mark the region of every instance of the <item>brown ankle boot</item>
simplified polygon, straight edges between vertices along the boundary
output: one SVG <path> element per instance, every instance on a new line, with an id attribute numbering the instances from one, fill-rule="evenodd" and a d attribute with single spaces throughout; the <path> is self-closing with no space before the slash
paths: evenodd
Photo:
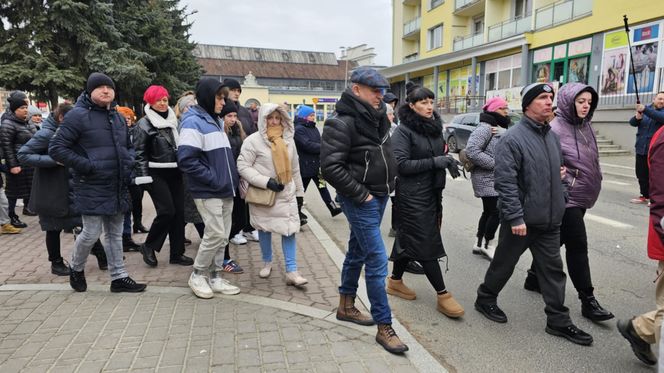
<path id="1" fill-rule="evenodd" d="M 379 324 L 377 333 L 376 338 L 376 342 L 382 346 L 389 352 L 395 354 L 400 354 L 408 350 L 408 346 L 401 342 L 401 341 L 390 324 Z"/>
<path id="2" fill-rule="evenodd" d="M 360 325 L 369 326 L 374 325 L 375 323 L 371 316 L 365 315 L 357 309 L 354 305 L 355 297 L 350 295 L 340 294 L 340 301 L 339 306 L 337 310 L 336 318 L 341 321 L 347 321 L 355 323 Z"/>
<path id="3" fill-rule="evenodd" d="M 388 294 L 392 295 L 408 300 L 412 300 L 416 299 L 416 293 L 405 285 L 402 280 L 395 280 L 391 278 L 388 278 L 388 282 L 386 290 Z"/>
<path id="4" fill-rule="evenodd" d="M 451 293 L 448 292 L 443 294 L 439 294 L 437 297 L 437 310 L 447 316 L 451 318 L 457 318 L 463 316 L 465 312 L 462 306 L 452 297 Z"/>

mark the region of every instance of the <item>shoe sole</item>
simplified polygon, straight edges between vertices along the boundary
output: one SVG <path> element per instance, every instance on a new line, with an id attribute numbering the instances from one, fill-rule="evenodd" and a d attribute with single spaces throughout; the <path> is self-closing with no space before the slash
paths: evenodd
<path id="1" fill-rule="evenodd" d="M 210 299 L 214 297 L 214 293 L 205 293 L 195 290 L 191 284 L 189 282 L 188 284 L 189 286 L 192 291 L 198 298 L 205 299 Z"/>
<path id="2" fill-rule="evenodd" d="M 564 338 L 573 343 L 578 345 L 589 346 L 593 343 L 593 340 L 587 341 L 583 341 L 575 339 L 564 333 L 555 330 L 550 328 L 547 326 L 544 330 L 549 334 L 554 336 L 558 336 Z"/>
<path id="3" fill-rule="evenodd" d="M 620 319 L 617 323 L 617 328 L 620 333 L 628 342 L 634 354 L 639 360 L 645 364 L 649 365 L 653 365 L 657 364 L 657 360 L 651 361 L 644 356 L 642 356 L 640 352 L 635 348 L 631 337 L 627 331 L 626 328 L 621 326 L 622 323 Z M 631 323 L 631 320 L 626 321 Z"/>
<path id="4" fill-rule="evenodd" d="M 123 288 L 116 288 L 118 289 L 112 288 L 110 290 L 111 292 L 116 293 L 124 292 L 131 293 L 137 293 L 142 292 L 146 290 L 146 287 L 142 287 L 142 288 L 133 289 Z"/>
<path id="5" fill-rule="evenodd" d="M 498 319 L 494 317 L 491 316 L 481 308 L 476 305 L 473 307 L 484 316 L 488 319 L 495 322 L 500 323 L 507 323 L 507 318 L 503 319 Z"/>
<path id="6" fill-rule="evenodd" d="M 582 316 L 590 320 L 595 322 L 600 321 L 605 321 L 613 319 L 616 316 L 612 314 L 604 316 L 599 317 L 595 317 L 582 313 Z"/>
<path id="7" fill-rule="evenodd" d="M 69 276 L 70 274 L 69 272 L 65 273 L 66 272 L 61 272 L 53 271 L 52 269 L 51 273 L 54 275 L 59 276 Z"/>
<path id="8" fill-rule="evenodd" d="M 238 290 L 230 291 L 220 291 L 218 292 L 224 295 L 235 295 L 240 294 L 241 290 L 239 288 Z"/>
<path id="9" fill-rule="evenodd" d="M 389 345 L 384 344 L 377 338 L 376 337 L 376 342 L 380 345 L 387 351 L 393 354 L 402 354 L 407 351 L 409 350 L 407 346 L 403 345 L 405 346 L 402 348 L 391 348 L 387 346 Z"/>
<path id="10" fill-rule="evenodd" d="M 388 287 L 387 289 L 386 287 L 386 292 L 391 295 L 407 300 L 415 300 L 416 298 L 416 294 L 412 295 L 409 295 L 407 294 L 394 289 L 392 289 Z"/>
<path id="11" fill-rule="evenodd" d="M 450 318 L 452 318 L 454 319 L 462 317 L 465 313 L 465 311 L 463 310 L 459 312 L 461 313 L 452 313 L 441 308 L 442 307 L 437 306 L 437 311 Z"/>
<path id="12" fill-rule="evenodd" d="M 307 281 L 300 283 L 299 284 L 292 281 L 286 281 L 287 286 L 290 286 L 301 287 L 307 284 L 309 282 Z"/>
<path id="13" fill-rule="evenodd" d="M 340 321 L 350 322 L 358 325 L 367 326 L 372 326 L 376 324 L 374 320 L 373 319 L 366 321 L 359 320 L 340 316 L 337 313 L 336 318 L 336 319 Z"/>
<path id="14" fill-rule="evenodd" d="M 192 261 L 192 263 L 176 262 L 170 262 L 169 260 L 169 264 L 173 265 L 190 266 L 194 264 Z"/>

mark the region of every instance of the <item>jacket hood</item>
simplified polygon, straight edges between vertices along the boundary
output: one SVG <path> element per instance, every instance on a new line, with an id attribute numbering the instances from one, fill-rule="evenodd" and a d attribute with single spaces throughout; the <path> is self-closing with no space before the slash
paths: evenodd
<path id="1" fill-rule="evenodd" d="M 594 112 L 598 105 L 598 94 L 591 86 L 580 83 L 569 83 L 562 86 L 558 92 L 557 97 L 557 105 L 556 116 L 559 118 L 572 125 L 580 125 L 585 121 L 590 122 L 594 113 Z M 587 92 L 591 93 L 592 99 L 591 106 L 587 116 L 583 120 L 577 116 L 575 104 L 575 98 L 583 92 Z"/>
<path id="2" fill-rule="evenodd" d="M 280 106 L 276 104 L 272 103 L 266 103 L 260 107 L 257 126 L 258 126 L 258 131 L 264 140 L 269 143 L 267 136 L 267 127 L 266 118 L 272 113 L 276 111 L 281 115 L 282 119 L 282 126 L 284 127 L 283 136 L 284 140 L 288 140 L 294 138 L 294 126 L 292 121 L 290 117 L 286 111 Z"/>
<path id="3" fill-rule="evenodd" d="M 210 116 L 215 117 L 216 115 L 215 110 L 215 97 L 218 91 L 223 87 L 223 83 L 215 79 L 211 78 L 202 78 L 198 83 L 196 87 L 196 98 L 198 105 L 204 109 Z"/>
<path id="4" fill-rule="evenodd" d="M 53 116 L 54 115 L 50 115 L 48 118 L 41 123 L 41 128 L 50 130 L 55 131 L 57 130 L 58 125 Z"/>
<path id="5" fill-rule="evenodd" d="M 310 128 L 314 128 L 316 125 L 316 123 L 311 121 L 307 121 L 306 119 L 298 117 L 297 116 L 294 120 L 294 125 L 296 126 L 301 125 Z"/>
<path id="6" fill-rule="evenodd" d="M 440 115 L 435 111 L 433 111 L 433 118 L 428 118 L 424 117 L 415 112 L 409 105 L 405 104 L 399 108 L 398 113 L 401 123 L 414 131 L 425 135 L 429 137 L 440 137 L 443 133 L 442 121 Z"/>

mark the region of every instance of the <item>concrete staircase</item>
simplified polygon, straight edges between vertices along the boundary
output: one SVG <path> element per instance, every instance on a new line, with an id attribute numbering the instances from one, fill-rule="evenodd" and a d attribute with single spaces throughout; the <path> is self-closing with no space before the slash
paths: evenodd
<path id="1" fill-rule="evenodd" d="M 606 136 L 600 135 L 598 130 L 595 130 L 596 138 L 600 157 L 610 156 L 627 155 L 631 154 L 630 150 L 624 149 L 619 145 L 614 144 L 613 140 L 607 138 Z"/>
<path id="2" fill-rule="evenodd" d="M 595 129 L 599 153 L 600 157 L 630 155 L 632 152 L 634 141 L 634 136 L 636 129 L 628 124 L 629 119 L 634 113 L 634 109 L 604 109 L 600 107 L 595 112 L 592 123 Z"/>

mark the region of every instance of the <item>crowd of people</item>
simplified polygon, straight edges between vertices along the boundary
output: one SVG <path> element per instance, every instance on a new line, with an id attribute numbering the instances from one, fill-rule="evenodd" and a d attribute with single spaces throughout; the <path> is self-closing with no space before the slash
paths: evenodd
<path id="1" fill-rule="evenodd" d="M 305 190 L 312 181 L 332 217 L 343 213 L 350 226 L 348 248 L 341 273 L 337 319 L 363 325 L 377 325 L 376 341 L 392 354 L 408 351 L 392 327 L 388 294 L 410 301 L 418 296 L 403 280 L 404 271 L 425 274 L 435 293 L 437 311 L 450 318 L 461 318 L 465 312 L 445 284 L 439 260 L 447 256 L 441 235 L 446 177 L 459 178 L 462 164 L 447 152 L 441 118 L 434 108 L 435 93 L 424 87 L 408 84 L 403 104 L 388 91 L 389 82 L 373 68 L 357 68 L 321 133 L 316 126 L 315 109 L 301 104 L 291 117 L 281 105 L 269 103 L 247 109 L 238 101 L 243 89 L 237 80 L 202 78 L 194 89 L 174 100 L 164 86 L 150 85 L 144 92 L 143 118 L 137 119 L 133 109 L 115 104 L 115 82 L 105 74 L 92 72 L 75 104 L 60 103 L 43 123 L 40 111 L 30 107 L 25 92 L 11 92 L 0 128 L 0 144 L 7 182 L 0 185 L 0 227 L 2 234 L 19 234 L 26 225 L 16 214 L 17 199 L 24 200 L 23 216 L 38 214 L 53 275 L 68 276 L 74 291 L 86 291 L 85 264 L 90 253 L 96 257 L 100 269 L 108 269 L 113 292 L 143 292 L 147 286 L 131 279 L 124 265 L 124 252 L 139 252 L 148 267 L 158 267 L 158 255 L 169 237 L 169 264 L 193 267 L 188 283 L 195 296 L 209 300 L 216 293 L 234 295 L 241 290 L 221 275 L 245 271 L 230 255 L 230 245 L 258 241 L 263 264 L 257 275 L 267 279 L 273 268 L 273 234 L 280 236 L 286 285 L 301 289 L 309 281 L 298 272 L 296 235 L 309 219 L 302 211 Z M 558 92 L 558 110 L 553 111 L 554 90 L 547 83 L 534 83 L 522 89 L 522 119 L 512 127 L 507 102 L 498 96 L 485 102 L 478 127 L 470 136 L 464 155 L 469 163 L 473 190 L 483 207 L 472 252 L 491 260 L 473 307 L 492 322 L 506 323 L 507 317 L 496 301 L 524 251 L 529 248 L 534 259 L 523 287 L 541 293 L 546 305 L 546 332 L 581 345 L 592 345 L 592 336 L 575 326 L 564 303 L 566 281 L 560 248 L 565 245 L 568 272 L 581 302 L 583 316 L 598 323 L 615 317 L 596 300 L 591 276 L 584 216 L 599 198 L 602 177 L 597 144 L 591 122 L 599 98 L 593 87 L 580 83 L 565 84 Z M 661 201 L 664 182 L 664 134 L 657 124 L 664 106 L 664 93 L 659 93 L 652 106 L 639 105 L 630 123 L 648 138 L 637 143 L 637 167 L 646 167 L 650 184 L 640 178 L 641 198 L 650 202 L 649 256 L 664 266 L 664 205 Z M 649 345 L 658 341 L 664 307 L 664 280 L 657 278 L 657 310 L 617 324 L 638 358 L 649 365 L 656 362 Z M 388 200 L 393 204 L 391 232 L 395 239 L 389 256 L 379 229 Z M 202 240 L 193 259 L 185 255 L 185 225 L 191 222 Z M 354 304 L 363 268 L 370 305 L 370 315 L 363 314 Z M 61 256 L 60 236 L 63 231 L 77 234 L 69 262 Z M 142 223 L 143 192 L 150 195 L 156 214 L 148 229 Z M 146 234 L 144 242 L 137 244 L 131 234 Z M 388 259 L 394 263 L 388 278 Z M 328 184 L 337 192 L 333 199 Z"/>

